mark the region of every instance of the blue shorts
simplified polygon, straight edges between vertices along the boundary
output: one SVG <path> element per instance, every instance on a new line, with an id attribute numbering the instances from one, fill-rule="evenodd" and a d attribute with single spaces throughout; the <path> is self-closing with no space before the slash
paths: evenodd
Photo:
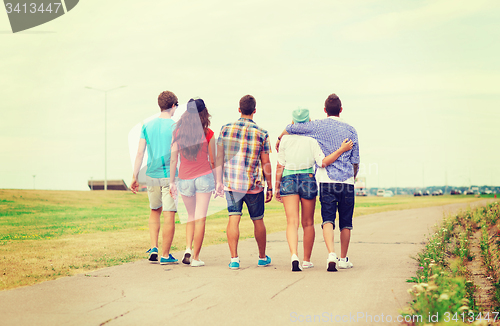
<path id="1" fill-rule="evenodd" d="M 320 191 L 321 213 L 323 221 L 322 226 L 328 223 L 332 223 L 335 230 L 335 220 L 337 209 L 339 213 L 339 226 L 340 230 L 347 229 L 353 229 L 352 222 L 355 201 L 354 194 L 354 185 L 339 183 L 320 183 Z"/>
<path id="2" fill-rule="evenodd" d="M 298 174 L 288 175 L 282 178 L 280 189 L 280 196 L 282 197 L 292 195 L 299 195 L 300 198 L 309 199 L 307 200 L 315 199 L 318 193 L 316 180 L 314 174 L 310 173 L 302 173 Z"/>
<path id="3" fill-rule="evenodd" d="M 252 194 L 242 193 L 230 191 L 225 191 L 225 195 L 227 203 L 228 211 L 229 215 L 242 215 L 243 202 L 245 202 L 251 219 L 256 220 L 262 219 L 264 216 L 264 191 L 256 194 Z"/>
<path id="4" fill-rule="evenodd" d="M 215 183 L 213 174 L 211 173 L 192 179 L 185 179 L 187 180 L 179 179 L 178 182 L 178 189 L 180 194 L 188 197 L 192 197 L 197 193 L 209 193 L 215 191 Z"/>

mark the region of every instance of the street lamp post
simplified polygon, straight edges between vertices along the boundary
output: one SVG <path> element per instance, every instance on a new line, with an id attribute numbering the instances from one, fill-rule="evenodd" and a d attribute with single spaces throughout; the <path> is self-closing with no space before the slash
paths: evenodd
<path id="1" fill-rule="evenodd" d="M 122 86 L 106 90 L 99 89 L 91 87 L 86 86 L 85 88 L 99 91 L 104 92 L 105 96 L 105 104 L 104 125 L 105 125 L 104 132 L 104 137 L 105 153 L 105 157 L 104 162 L 105 160 L 104 177 L 104 190 L 107 191 L 107 93 L 109 92 L 117 89 L 126 87 L 127 86 Z"/>

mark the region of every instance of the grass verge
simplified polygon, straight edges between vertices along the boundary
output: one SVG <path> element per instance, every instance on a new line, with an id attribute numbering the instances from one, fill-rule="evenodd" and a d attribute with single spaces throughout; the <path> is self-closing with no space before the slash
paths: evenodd
<path id="1" fill-rule="evenodd" d="M 453 324 L 458 325 L 500 325 L 499 317 L 500 306 L 499 283 L 500 253 L 500 204 L 496 202 L 485 207 L 481 207 L 471 211 L 464 212 L 444 220 L 441 226 L 432 236 L 422 252 L 418 254 L 419 267 L 414 277 L 408 281 L 417 283 L 408 290 L 413 300 L 410 305 L 404 313 L 409 316 L 423 316 L 422 320 L 418 322 L 407 323 L 407 325 L 424 325 L 428 324 L 445 325 Z"/>
<path id="2" fill-rule="evenodd" d="M 129 192 L 103 191 L 97 192 L 15 190 L 0 190 L 0 290 L 35 284 L 44 281 L 77 274 L 145 258 L 145 252 L 149 247 L 148 219 L 149 213 L 149 203 L 146 193 L 133 194 Z M 450 196 L 428 197 L 397 196 L 388 198 L 374 197 L 356 197 L 355 216 L 405 209 L 442 205 L 461 202 L 472 202 L 478 199 L 471 196 Z M 204 246 L 226 242 L 227 212 L 222 209 L 207 217 L 206 231 Z M 282 204 L 274 200 L 266 206 L 266 215 L 265 220 L 268 233 L 283 231 L 286 227 L 286 220 Z M 172 251 L 183 250 L 185 245 L 185 224 L 177 223 Z M 240 226 L 240 238 L 253 237 L 253 225 L 245 210 Z M 321 222 L 319 201 L 315 216 L 315 223 Z"/>

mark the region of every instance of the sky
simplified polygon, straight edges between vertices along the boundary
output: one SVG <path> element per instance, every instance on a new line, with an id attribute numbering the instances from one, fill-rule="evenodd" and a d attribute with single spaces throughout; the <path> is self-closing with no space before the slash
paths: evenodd
<path id="1" fill-rule="evenodd" d="M 338 0 L 288 1 L 175 1 L 85 0 L 61 18 L 13 35 L 6 12 L 0 15 L 0 188 L 88 190 L 87 181 L 104 179 L 104 93 L 86 88 L 109 89 L 127 86 L 107 92 L 107 179 L 122 179 L 130 185 L 132 170 L 127 134 L 138 123 L 158 112 L 157 97 L 164 90 L 172 90 L 183 104 L 196 95 L 203 98 L 212 117 L 211 127 L 217 135 L 223 124 L 239 119 L 238 102 L 243 95 L 252 94 L 257 100 L 256 123 L 268 131 L 273 147 L 278 136 L 291 120 L 291 112 L 298 107 L 308 107 L 313 119 L 325 118 L 324 101 L 331 92 L 340 96 L 343 106 L 342 118 L 356 128 L 359 136 L 361 163 L 359 175 L 365 177 L 367 187 L 398 187 L 500 185 L 500 153 L 499 149 L 500 97 L 500 2 L 493 0 L 425 0 L 421 1 L 387 0 L 342 1 Z M 275 152 L 271 156 L 274 168 L 276 160 Z"/>

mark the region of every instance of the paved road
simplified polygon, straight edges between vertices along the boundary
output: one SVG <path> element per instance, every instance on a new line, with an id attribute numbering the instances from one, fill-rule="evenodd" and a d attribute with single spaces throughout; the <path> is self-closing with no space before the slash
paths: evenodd
<path id="1" fill-rule="evenodd" d="M 95 271 L 89 274 L 63 278 L 28 287 L 0 292 L 0 325 L 234 325 L 284 325 L 301 323 L 312 324 L 345 323 L 356 325 L 397 325 L 396 321 L 388 324 L 387 319 L 396 320 L 399 312 L 410 298 L 406 291 L 410 286 L 405 280 L 415 274 L 416 262 L 410 257 L 418 252 L 434 224 L 442 219 L 443 215 L 469 206 L 464 204 L 455 204 L 445 206 L 388 212 L 362 216 L 355 219 L 349 257 L 354 265 L 353 269 L 331 273 L 326 271 L 327 252 L 322 240 L 321 229 L 317 226 L 317 236 L 312 258 L 315 268 L 296 273 L 291 273 L 288 247 L 284 231 L 268 235 L 268 253 L 273 259 L 270 267 L 257 267 L 257 248 L 254 239 L 248 239 L 240 242 L 241 269 L 236 271 L 227 269 L 229 253 L 226 244 L 207 247 L 202 250 L 202 258 L 207 264 L 202 268 L 193 268 L 182 264 L 168 265 L 152 264 L 145 260 Z M 476 204 L 486 204 L 485 199 Z"/>

